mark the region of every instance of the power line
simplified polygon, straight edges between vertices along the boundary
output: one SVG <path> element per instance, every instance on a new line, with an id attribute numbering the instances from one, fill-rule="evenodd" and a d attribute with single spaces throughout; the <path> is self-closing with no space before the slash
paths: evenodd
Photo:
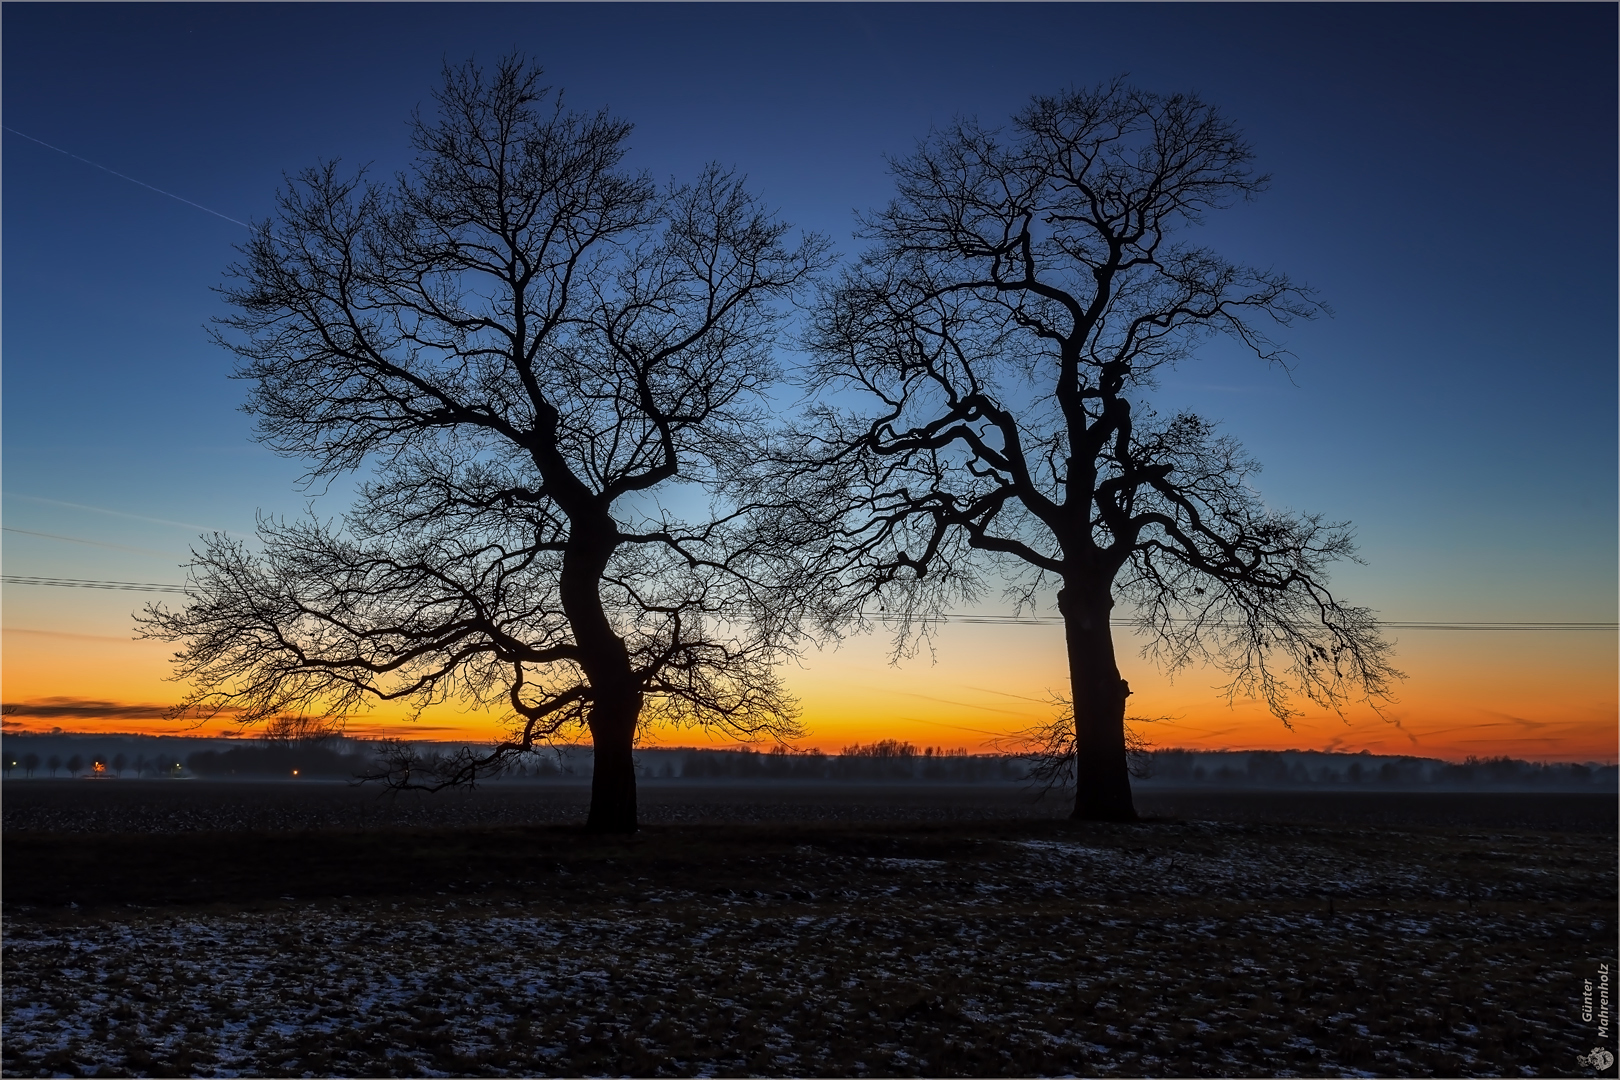
<path id="1" fill-rule="evenodd" d="M 1379 620 L 1379 626 L 1391 629 L 1455 630 L 1620 630 L 1620 622 L 1555 621 L 1499 621 Z M 946 615 L 941 621 L 956 623 L 973 623 L 995 625 L 1061 625 L 1062 619 L 1058 617 L 1028 616 L 1003 616 L 991 615 Z M 1230 628 L 1245 624 L 1214 620 L 1208 621 L 1174 618 L 1162 620 L 1176 626 L 1197 622 L 1215 628 Z M 1135 619 L 1110 619 L 1110 625 L 1118 627 L 1133 627 L 1139 625 Z M 895 618 L 889 614 L 867 612 L 864 616 L 877 622 Z"/>
<path id="2" fill-rule="evenodd" d="M 252 226 L 177 195 L 143 182 L 100 164 L 6 126 L 5 130 L 49 149 L 170 198 L 181 202 L 215 216 L 250 229 Z"/>
<path id="3" fill-rule="evenodd" d="M 1620 631 L 1620 622 L 1554 621 L 1410 621 L 1390 620 L 1377 623 L 1384 628 L 1457 631 Z M 185 586 L 163 583 L 145 583 L 16 575 L 2 575 L 0 579 L 9 584 L 109 589 L 116 590 L 185 593 Z M 950 623 L 998 625 L 1061 625 L 1062 619 L 1054 617 L 977 614 L 973 615 L 945 615 L 939 620 Z M 863 616 L 878 622 L 895 618 L 892 614 L 864 612 Z M 1133 619 L 1112 619 L 1110 625 L 1118 627 L 1132 627 L 1138 625 Z M 1227 622 L 1205 622 L 1209 626 L 1219 628 L 1240 625 Z M 1195 620 L 1171 619 L 1172 624 L 1184 625 Z"/>
<path id="4" fill-rule="evenodd" d="M 0 575 L 0 579 L 9 584 L 86 588 L 112 590 L 154 592 L 183 594 L 186 590 L 183 586 L 161 583 L 146 583 L 13 575 Z"/>
<path id="5" fill-rule="evenodd" d="M 1620 630 L 1620 622 L 1456 622 L 1382 621 L 1379 626 L 1400 629 L 1481 630 Z"/>
<path id="6" fill-rule="evenodd" d="M 12 533 L 73 543 L 127 552 L 158 556 L 166 558 L 173 558 L 175 553 L 158 551 L 143 548 L 35 531 L 8 526 L 0 527 L 0 532 Z"/>

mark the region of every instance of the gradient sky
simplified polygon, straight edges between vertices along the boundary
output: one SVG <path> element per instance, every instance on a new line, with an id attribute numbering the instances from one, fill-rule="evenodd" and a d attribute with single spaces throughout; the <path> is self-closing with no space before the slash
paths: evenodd
<path id="1" fill-rule="evenodd" d="M 581 110 L 607 106 L 636 124 L 631 161 L 660 177 L 688 177 L 709 159 L 739 167 L 790 222 L 826 233 L 852 254 L 852 213 L 888 198 L 884 158 L 959 114 L 999 121 L 1036 94 L 1125 74 L 1149 90 L 1197 90 L 1245 129 L 1274 185 L 1255 203 L 1216 217 L 1201 238 L 1233 258 L 1278 268 L 1316 287 L 1337 315 L 1289 332 L 1293 377 L 1217 350 L 1166 378 L 1158 402 L 1215 416 L 1268 466 L 1259 483 L 1269 502 L 1355 521 L 1365 562 L 1335 576 L 1342 592 L 1392 621 L 1613 622 L 1616 618 L 1616 9 L 1613 5 L 455 6 L 5 4 L 3 11 L 4 566 L 6 574 L 177 583 L 188 542 L 205 528 L 251 534 L 255 511 L 299 513 L 298 466 L 254 445 L 228 358 L 205 340 L 217 285 L 248 220 L 266 216 L 282 174 L 333 156 L 389 173 L 406 162 L 406 119 L 450 62 L 523 50 Z M 1397 662 L 1410 676 L 1388 714 L 1306 715 L 1290 731 L 1251 705 L 1226 706 L 1209 671 L 1164 680 L 1120 642 L 1134 712 L 1170 718 L 1143 731 L 1157 745 L 1314 748 L 1615 761 L 1617 642 L 1613 630 L 1477 631 L 1399 629 Z M 810 655 L 791 674 L 816 746 L 887 737 L 980 750 L 1045 714 L 1065 675 L 1058 627 L 955 624 L 942 628 L 936 651 L 891 668 L 881 637 Z M 3 692 L 9 729 L 175 730 L 157 714 L 179 689 L 165 680 L 167 647 L 130 641 L 131 614 L 151 594 L 5 585 Z M 409 732 L 491 734 L 494 718 L 440 709 Z M 17 131 L 206 208 L 186 204 L 39 145 Z M 351 725 L 360 732 L 401 731 L 397 716 L 375 714 Z"/>

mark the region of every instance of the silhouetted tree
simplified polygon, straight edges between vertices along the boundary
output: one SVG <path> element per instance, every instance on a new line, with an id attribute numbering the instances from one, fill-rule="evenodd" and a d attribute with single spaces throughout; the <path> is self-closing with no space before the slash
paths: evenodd
<path id="1" fill-rule="evenodd" d="M 259 733 L 261 740 L 267 744 L 289 749 L 296 744 L 318 744 L 338 737 L 342 729 L 329 719 L 302 715 L 272 717 L 264 722 Z"/>
<path id="2" fill-rule="evenodd" d="M 112 759 L 111 765 L 117 775 L 121 777 L 124 770 L 128 767 L 129 759 L 125 753 L 119 751 Z"/>
<path id="3" fill-rule="evenodd" d="M 933 134 L 892 168 L 898 194 L 886 208 L 862 219 L 870 251 L 825 297 L 809 338 L 826 404 L 817 412 L 816 453 L 792 463 L 835 538 L 833 566 L 860 603 L 873 603 L 908 636 L 1000 576 L 1022 608 L 1053 587 L 1066 634 L 1077 756 L 1076 817 L 1133 819 L 1124 720 L 1128 687 L 1117 669 L 1111 622 L 1118 604 L 1152 640 L 1147 652 L 1171 671 L 1206 660 L 1228 671 L 1227 697 L 1258 695 L 1286 724 L 1293 692 L 1334 708 L 1356 693 L 1378 699 L 1396 676 L 1370 611 L 1341 603 L 1325 586 L 1327 566 L 1354 552 L 1348 526 L 1267 508 L 1249 484 L 1258 466 L 1208 420 L 1186 412 L 1160 417 L 1146 404 L 1156 373 L 1223 335 L 1275 365 L 1285 361 L 1264 327 L 1310 317 L 1320 308 L 1310 294 L 1279 273 L 1237 265 L 1209 250 L 1172 243 L 1170 234 L 1262 189 L 1249 146 L 1217 110 L 1194 97 L 1153 95 L 1116 84 L 1033 99 L 1004 134 L 965 120 Z"/>
<path id="4" fill-rule="evenodd" d="M 77 776 L 80 772 L 84 765 L 84 760 L 80 754 L 75 753 L 67 758 L 65 765 L 70 777 Z"/>
<path id="5" fill-rule="evenodd" d="M 18 763 L 14 757 L 8 754 L 4 756 L 3 763 L 4 774 L 8 779 Z"/>
<path id="6" fill-rule="evenodd" d="M 1057 708 L 1051 716 L 1002 740 L 998 740 L 1004 750 L 1015 753 L 1028 763 L 1026 777 L 1039 787 L 1041 796 L 1054 792 L 1072 791 L 1076 787 L 1079 771 L 1078 730 L 1071 703 L 1060 695 L 1053 700 Z M 1153 752 L 1149 743 L 1140 732 L 1140 725 L 1155 723 L 1164 718 L 1126 717 L 1122 720 L 1127 774 L 1134 779 L 1146 779 L 1154 774 Z"/>
<path id="7" fill-rule="evenodd" d="M 513 735 L 492 749 L 424 763 L 405 750 L 384 778 L 396 786 L 433 788 L 473 780 L 571 724 L 589 727 L 596 753 L 589 827 L 617 831 L 637 826 L 632 745 L 644 712 L 670 722 L 706 724 L 750 735 L 792 733 L 796 716 L 773 671 L 780 651 L 798 629 L 782 601 L 781 560 L 758 543 L 739 507 L 721 501 L 716 481 L 761 442 L 780 305 L 824 264 L 825 242 L 812 236 L 791 248 L 787 231 L 732 174 L 711 166 L 691 183 L 662 189 L 622 165 L 630 125 L 604 114 L 570 114 L 525 63 L 508 58 L 490 75 L 471 64 L 446 72 L 436 119 L 414 119 L 415 169 L 386 186 L 321 165 L 297 176 L 280 196 L 277 220 L 257 226 L 224 296 L 236 309 L 219 340 L 238 355 L 263 443 L 309 462 L 316 483 L 375 462 L 375 470 L 341 523 L 261 521 L 259 551 L 219 534 L 194 555 L 184 610 L 147 609 L 145 633 L 184 644 L 175 671 L 197 687 L 183 706 L 209 716 L 229 707 L 247 724 L 286 714 L 340 718 L 373 701 L 503 703 L 517 717 Z"/>
<path id="8" fill-rule="evenodd" d="M 890 758 L 909 758 L 917 756 L 919 752 L 914 744 L 894 739 L 886 739 L 867 744 L 853 744 L 842 748 L 840 752 L 842 756 L 857 757 Z"/>
<path id="9" fill-rule="evenodd" d="M 62 758 L 57 754 L 50 754 L 47 758 L 46 763 L 50 776 L 54 778 L 56 771 L 62 767 Z"/>

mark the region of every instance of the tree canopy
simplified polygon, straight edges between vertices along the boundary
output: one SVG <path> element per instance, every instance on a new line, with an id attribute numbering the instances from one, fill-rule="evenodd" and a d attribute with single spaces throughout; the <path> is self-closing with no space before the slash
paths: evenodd
<path id="1" fill-rule="evenodd" d="M 428 787 L 468 780 L 569 727 L 589 727 L 597 752 L 590 825 L 615 831 L 636 827 L 632 743 L 643 719 L 710 725 L 747 736 L 792 734 L 797 720 L 774 667 L 794 638 L 791 562 L 750 527 L 748 510 L 721 492 L 723 475 L 763 439 L 781 308 L 826 262 L 826 242 L 812 235 L 795 241 L 735 174 L 713 165 L 691 182 L 660 187 L 624 164 L 630 125 L 605 113 L 573 113 L 519 57 L 487 72 L 472 64 L 446 69 L 435 115 L 414 117 L 415 167 L 385 183 L 325 162 L 291 177 L 272 220 L 257 224 L 223 293 L 236 312 L 221 322 L 216 339 L 236 356 L 263 443 L 307 463 L 312 483 L 369 468 L 353 506 L 337 520 L 261 520 L 256 545 L 216 534 L 194 554 L 185 606 L 148 608 L 143 632 L 182 644 L 175 673 L 197 687 L 182 707 L 252 723 L 287 715 L 341 717 L 386 700 L 420 709 L 450 701 L 503 705 L 515 718 L 512 734 L 488 755 L 470 754 L 428 773 L 406 754 L 389 782 Z"/>
<path id="2" fill-rule="evenodd" d="M 1212 338 L 1227 337 L 1274 366 L 1286 361 L 1269 328 L 1314 316 L 1321 307 L 1310 291 L 1276 271 L 1247 267 L 1177 238 L 1209 214 L 1263 190 L 1250 147 L 1220 111 L 1192 96 L 1159 96 L 1119 83 L 1033 99 L 1004 133 L 965 119 L 931 135 L 910 155 L 892 162 L 896 198 L 862 220 L 869 250 L 823 297 L 809 338 L 821 404 L 787 470 L 809 477 L 803 487 L 832 541 L 825 558 L 856 606 L 873 604 L 908 634 L 999 580 L 1023 606 L 1055 593 L 1069 648 L 1079 816 L 1131 818 L 1123 713 L 1130 690 L 1118 674 L 1110 621 L 1117 604 L 1149 638 L 1147 651 L 1170 671 L 1206 661 L 1228 672 L 1227 696 L 1258 696 L 1286 723 L 1296 695 L 1333 708 L 1357 694 L 1378 700 L 1396 676 L 1371 611 L 1341 602 L 1326 586 L 1329 564 L 1354 554 L 1349 526 L 1268 507 L 1251 484 L 1259 466 L 1207 418 L 1187 412 L 1161 416 L 1151 406 L 1157 373 L 1194 358 Z"/>

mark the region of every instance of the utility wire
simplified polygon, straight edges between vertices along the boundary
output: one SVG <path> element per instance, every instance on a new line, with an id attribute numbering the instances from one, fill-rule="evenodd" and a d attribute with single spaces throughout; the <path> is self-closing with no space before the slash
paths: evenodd
<path id="1" fill-rule="evenodd" d="M 145 583 L 13 575 L 0 575 L 0 579 L 9 584 L 67 587 L 184 594 L 186 590 L 183 586 L 161 583 Z"/>
<path id="2" fill-rule="evenodd" d="M 141 181 L 100 164 L 28 135 L 6 125 L 4 130 L 59 153 L 157 193 L 176 200 L 215 216 L 246 228 L 253 228 L 250 224 L 228 216 L 177 195 Z"/>
<path id="3" fill-rule="evenodd" d="M 158 551 L 143 548 L 41 532 L 8 526 L 0 527 L 0 532 L 12 533 L 122 551 L 171 558 L 175 557 L 175 553 Z"/>
<path id="4" fill-rule="evenodd" d="M 1465 631 L 1487 631 L 1618 630 L 1620 622 L 1536 621 L 1513 622 L 1498 621 L 1446 622 L 1448 621 L 1380 621 L 1378 625 L 1392 629 L 1411 629 Z M 144 583 L 16 575 L 2 575 L 0 580 L 12 584 L 159 592 L 185 594 L 185 586 L 162 583 Z M 947 615 L 940 620 L 948 623 L 1001 625 L 1061 625 L 1061 618 L 1033 616 Z M 878 622 L 895 618 L 887 613 L 863 612 L 863 616 Z M 1136 620 L 1112 619 L 1110 625 L 1120 627 L 1137 626 Z M 1221 622 L 1204 623 L 1215 628 L 1236 625 Z M 1183 624 L 1194 620 L 1172 619 L 1172 623 Z"/>
<path id="5" fill-rule="evenodd" d="M 1478 630 L 1620 630 L 1620 622 L 1549 621 L 1424 621 L 1378 620 L 1378 626 L 1395 629 Z M 1025 625 L 1061 625 L 1062 618 L 1035 616 L 1002 616 L 992 615 L 946 615 L 942 621 L 958 623 Z M 1130 619 L 1110 619 L 1110 625 L 1121 627 L 1138 626 L 1138 621 Z M 885 621 L 896 617 L 885 613 L 866 613 L 862 616 L 877 621 Z M 1203 621 L 1203 625 L 1219 628 L 1241 625 L 1222 621 Z M 1164 621 L 1174 624 L 1187 624 L 1198 620 L 1172 618 Z"/>

